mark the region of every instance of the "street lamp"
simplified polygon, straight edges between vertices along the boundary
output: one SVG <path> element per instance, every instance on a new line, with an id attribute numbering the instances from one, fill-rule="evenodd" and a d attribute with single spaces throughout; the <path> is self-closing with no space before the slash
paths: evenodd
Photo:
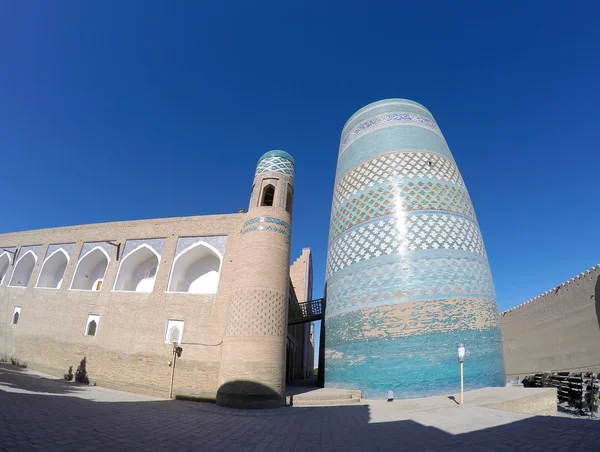
<path id="1" fill-rule="evenodd" d="M 464 390 L 463 381 L 463 365 L 465 357 L 466 349 L 464 345 L 465 344 L 459 343 L 457 346 L 458 359 L 460 366 L 460 404 L 462 405 L 464 403 L 463 388 Z"/>
<path id="2" fill-rule="evenodd" d="M 170 383 L 169 398 L 172 399 L 173 387 L 174 375 L 176 362 L 178 357 L 182 357 L 181 356 L 183 350 L 182 347 L 178 346 L 178 343 L 175 341 L 173 341 L 173 348 L 172 352 L 173 356 L 173 360 L 168 365 L 172 367 L 171 379 Z"/>

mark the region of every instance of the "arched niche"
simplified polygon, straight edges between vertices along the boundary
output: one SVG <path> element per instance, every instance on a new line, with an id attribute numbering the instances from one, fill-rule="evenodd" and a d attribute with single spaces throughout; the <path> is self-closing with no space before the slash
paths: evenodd
<path id="1" fill-rule="evenodd" d="M 44 262 L 37 282 L 36 287 L 41 288 L 52 288 L 56 289 L 60 288 L 69 259 L 67 252 L 64 249 L 60 248 L 53 252 Z"/>
<path id="2" fill-rule="evenodd" d="M 287 184 L 286 203 L 286 211 L 291 214 L 292 214 L 293 202 L 293 192 L 292 188 L 290 184 Z"/>
<path id="3" fill-rule="evenodd" d="M 218 287 L 222 257 L 218 250 L 204 242 L 198 242 L 179 253 L 174 260 L 168 287 L 168 292 L 183 292 L 199 294 L 216 294 Z"/>
<path id="4" fill-rule="evenodd" d="M 261 206 L 272 206 L 274 205 L 275 193 L 275 186 L 271 184 L 269 184 L 264 187 L 263 192 L 261 199 Z"/>
<path id="5" fill-rule="evenodd" d="M 34 267 L 37 261 L 37 256 L 32 252 L 34 251 L 29 250 L 23 255 L 19 258 L 16 264 L 10 281 L 9 286 L 16 287 L 27 287 L 30 278 Z"/>
<path id="6" fill-rule="evenodd" d="M 71 286 L 71 289 L 79 290 L 100 291 L 109 261 L 109 256 L 102 248 L 96 247 L 91 250 L 80 259 L 77 265 Z"/>
<path id="7" fill-rule="evenodd" d="M 9 269 L 10 263 L 10 258 L 8 254 L 9 253 L 3 252 L 0 256 L 0 285 L 2 285 L 6 279 L 7 282 L 8 280 L 6 277 L 7 274 Z"/>
<path id="8" fill-rule="evenodd" d="M 153 289 L 160 257 L 155 250 L 147 245 L 142 244 L 130 253 L 122 260 L 114 287 L 114 290 L 124 291 L 147 292 L 152 292 Z"/>

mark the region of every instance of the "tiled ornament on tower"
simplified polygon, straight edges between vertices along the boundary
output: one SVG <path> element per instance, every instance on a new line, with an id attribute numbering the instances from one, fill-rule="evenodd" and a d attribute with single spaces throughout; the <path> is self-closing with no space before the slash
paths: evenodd
<path id="1" fill-rule="evenodd" d="M 457 342 L 465 342 L 468 352 L 465 365 L 465 389 L 503 385 L 505 376 L 496 298 L 484 244 L 468 192 L 448 146 L 431 113 L 419 103 L 402 99 L 387 99 L 368 105 L 356 112 L 345 125 L 341 138 L 332 208 L 326 279 L 326 295 L 325 386 L 329 387 L 362 389 L 365 398 L 383 398 L 389 389 L 398 398 L 420 397 L 455 392 L 458 386 Z"/>

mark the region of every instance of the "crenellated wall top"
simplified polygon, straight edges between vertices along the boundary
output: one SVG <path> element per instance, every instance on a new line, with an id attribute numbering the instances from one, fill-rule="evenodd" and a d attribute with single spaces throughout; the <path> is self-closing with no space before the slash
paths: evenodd
<path id="1" fill-rule="evenodd" d="M 592 277 L 596 274 L 600 274 L 600 264 L 598 264 L 593 267 L 589 269 L 553 288 L 539 295 L 516 306 L 500 313 L 501 316 L 505 316 L 508 313 L 519 310 L 529 304 L 537 301 L 541 301 L 544 297 L 553 293 L 557 293 L 559 289 L 566 288 L 572 284 L 577 282 L 584 278 L 588 277 Z"/>

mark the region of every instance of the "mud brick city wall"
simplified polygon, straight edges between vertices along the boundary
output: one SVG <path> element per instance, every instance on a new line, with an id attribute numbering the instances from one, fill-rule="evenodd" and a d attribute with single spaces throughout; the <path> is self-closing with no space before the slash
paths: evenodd
<path id="1" fill-rule="evenodd" d="M 591 269 L 529 301 L 501 314 L 500 325 L 503 337 L 505 362 L 507 377 L 511 378 L 541 371 L 582 370 L 600 371 L 600 264 Z"/>

